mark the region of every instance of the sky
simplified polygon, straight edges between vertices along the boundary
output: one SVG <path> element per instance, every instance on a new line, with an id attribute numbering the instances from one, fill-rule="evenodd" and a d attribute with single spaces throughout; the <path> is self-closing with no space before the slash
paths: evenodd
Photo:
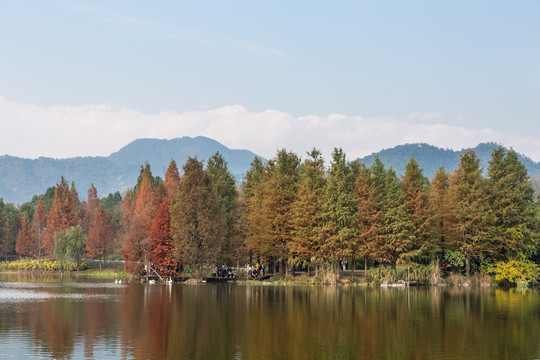
<path id="1" fill-rule="evenodd" d="M 341 147 L 350 159 L 402 144 L 420 142 L 457 150 L 490 140 L 512 148 L 540 162 L 540 1 L 418 1 L 414 0 L 348 1 L 150 1 L 0 0 L 0 154 L 32 158 L 41 157 L 106 156 L 138 138 L 170 138 L 204 135 L 212 138 L 231 148 L 248 149 L 269 159 L 282 147 L 302 155 L 316 146 L 327 159 L 334 147 Z"/>

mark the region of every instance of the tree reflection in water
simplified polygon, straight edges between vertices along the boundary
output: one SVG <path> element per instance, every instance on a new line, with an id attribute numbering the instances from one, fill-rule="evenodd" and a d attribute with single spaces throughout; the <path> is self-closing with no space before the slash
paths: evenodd
<path id="1" fill-rule="evenodd" d="M 342 287 L 285 287 L 229 285 L 123 285 L 64 283 L 50 284 L 4 283 L 0 284 L 0 338 L 21 343 L 19 348 L 28 355 L 43 355 L 54 358 L 197 359 L 263 359 L 276 358 L 299 359 L 338 358 L 378 359 L 418 358 L 493 359 L 502 358 L 534 358 L 540 356 L 540 295 L 535 291 L 451 288 L 385 289 Z M 14 296 L 1 295 L 15 292 Z"/>

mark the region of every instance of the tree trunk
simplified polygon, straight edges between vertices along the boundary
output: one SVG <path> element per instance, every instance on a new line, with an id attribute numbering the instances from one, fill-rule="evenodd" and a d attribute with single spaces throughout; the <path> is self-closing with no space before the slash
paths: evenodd
<path id="1" fill-rule="evenodd" d="M 364 278 L 367 274 L 368 268 L 368 257 L 366 256 L 364 256 Z"/>
<path id="2" fill-rule="evenodd" d="M 470 256 L 471 255 L 467 254 L 466 259 L 466 276 L 469 277 L 470 273 Z"/>
<path id="3" fill-rule="evenodd" d="M 309 278 L 310 274 L 310 261 L 308 261 L 307 268 L 307 275 Z"/>
<path id="4" fill-rule="evenodd" d="M 353 254 L 351 257 L 351 282 L 354 278 L 354 274 L 355 262 L 355 258 Z"/>

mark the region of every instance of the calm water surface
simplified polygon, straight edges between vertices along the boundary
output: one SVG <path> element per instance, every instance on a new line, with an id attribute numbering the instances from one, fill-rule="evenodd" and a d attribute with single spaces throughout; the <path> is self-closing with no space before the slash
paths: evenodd
<path id="1" fill-rule="evenodd" d="M 434 288 L 389 289 L 333 287 L 286 287 L 230 285 L 146 285 L 135 283 L 118 285 L 111 282 L 92 282 L 73 279 L 15 277 L 0 274 L 0 359 L 63 359 L 354 359 L 540 359 L 540 294 L 534 290 Z"/>

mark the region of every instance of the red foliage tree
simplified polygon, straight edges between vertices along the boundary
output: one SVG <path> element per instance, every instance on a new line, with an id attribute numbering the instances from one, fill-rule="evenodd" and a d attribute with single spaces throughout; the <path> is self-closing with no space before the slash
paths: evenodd
<path id="1" fill-rule="evenodd" d="M 25 212 L 21 220 L 20 225 L 19 231 L 17 236 L 16 245 L 15 249 L 17 253 L 21 255 L 32 256 L 37 254 L 37 248 L 31 229 L 29 218 L 27 213 Z"/>
<path id="2" fill-rule="evenodd" d="M 91 258 L 100 260 L 100 272 L 101 270 L 102 261 L 108 253 L 110 246 L 112 243 L 112 237 L 113 233 L 111 223 L 111 217 L 99 204 L 95 212 L 94 219 L 89 231 L 86 250 L 89 257 Z"/>
<path id="3" fill-rule="evenodd" d="M 169 200 L 165 199 L 160 206 L 156 214 L 151 231 L 149 236 L 151 253 L 151 260 L 161 275 L 170 276 L 174 275 L 178 263 L 174 257 L 174 249 L 170 229 L 170 221 Z"/>

